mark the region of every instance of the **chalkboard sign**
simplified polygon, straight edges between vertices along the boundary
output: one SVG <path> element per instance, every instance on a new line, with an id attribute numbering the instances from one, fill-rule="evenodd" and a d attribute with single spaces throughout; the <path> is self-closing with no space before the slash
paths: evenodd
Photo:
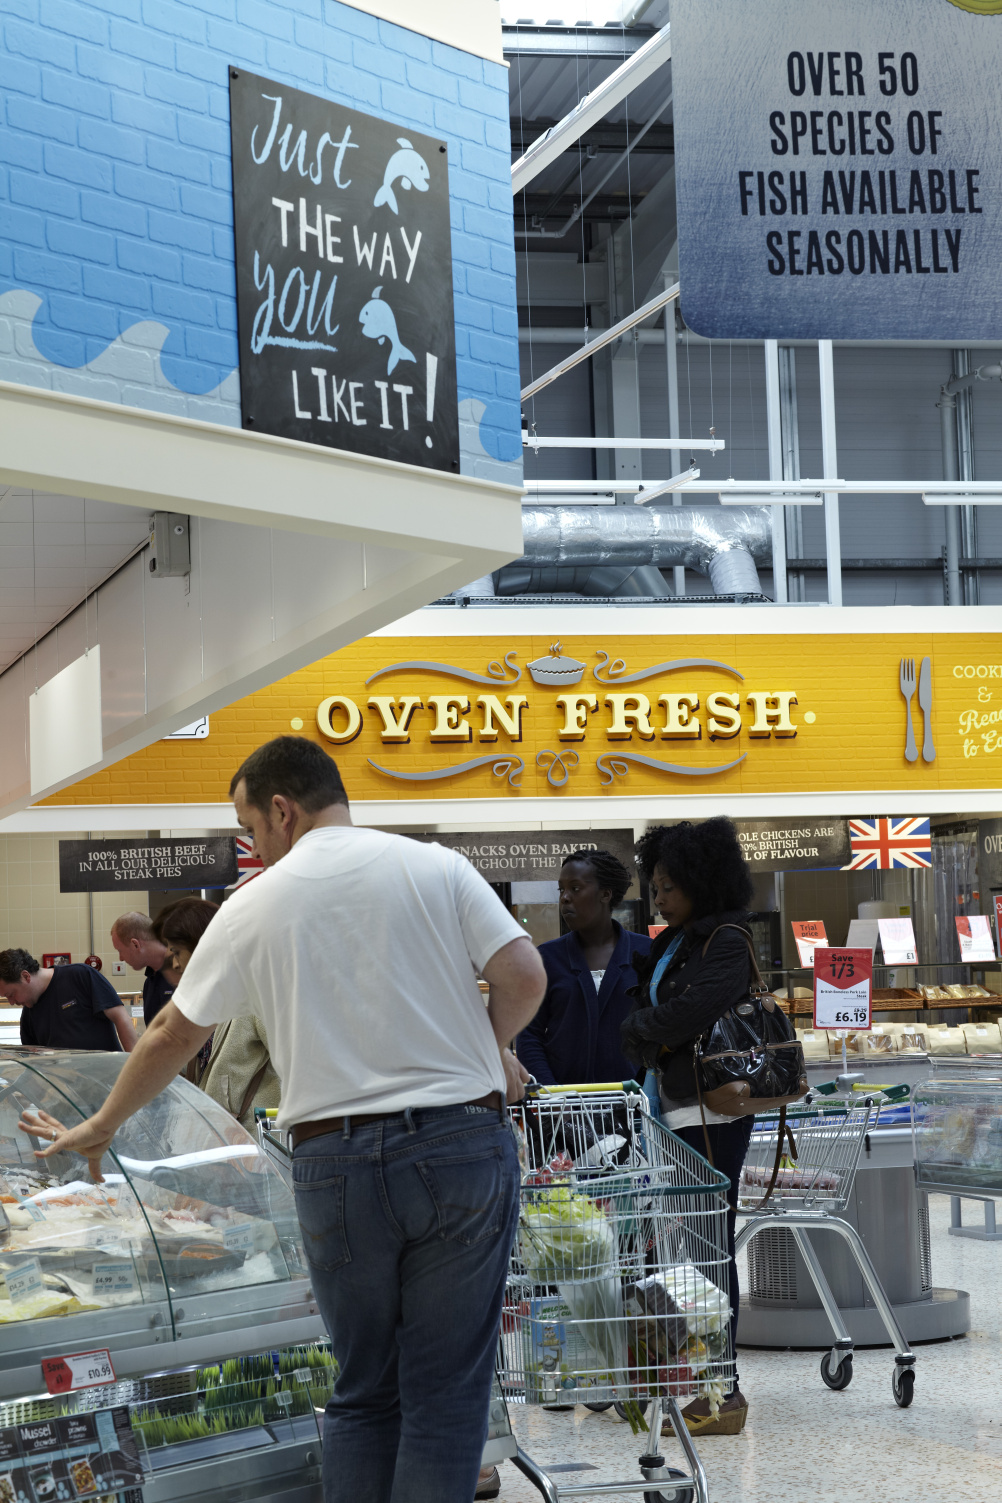
<path id="1" fill-rule="evenodd" d="M 454 472 L 460 467 L 447 146 L 443 141 L 231 67 L 230 97 L 242 418 L 247 429 Z"/>
<path id="2" fill-rule="evenodd" d="M 106 891 L 155 888 L 166 889 L 222 888 L 237 880 L 236 840 L 232 836 L 120 840 L 60 840 L 59 847 L 60 892 Z"/>

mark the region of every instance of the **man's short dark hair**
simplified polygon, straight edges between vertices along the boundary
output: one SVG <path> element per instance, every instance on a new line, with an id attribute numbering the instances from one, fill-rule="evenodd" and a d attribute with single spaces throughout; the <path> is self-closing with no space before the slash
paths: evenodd
<path id="1" fill-rule="evenodd" d="M 22 973 L 26 971 L 33 975 L 40 971 L 39 961 L 23 948 L 11 948 L 0 952 L 0 982 L 7 984 L 19 983 L 22 978 Z"/>
<path id="2" fill-rule="evenodd" d="M 231 799 L 239 783 L 243 780 L 247 802 L 266 812 L 276 794 L 298 803 L 305 812 L 313 814 L 337 804 L 348 805 L 348 797 L 336 763 L 318 744 L 303 737 L 287 735 L 278 737 L 260 747 L 249 756 L 233 776 L 229 791 Z"/>

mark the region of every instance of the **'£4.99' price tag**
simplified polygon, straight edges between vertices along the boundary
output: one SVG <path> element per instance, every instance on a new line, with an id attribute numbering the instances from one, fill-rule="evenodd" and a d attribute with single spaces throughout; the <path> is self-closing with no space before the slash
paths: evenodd
<path id="1" fill-rule="evenodd" d="M 116 1378 L 109 1351 L 105 1349 L 91 1351 L 41 1360 L 42 1371 L 50 1394 L 60 1394 L 87 1387 L 114 1383 Z"/>
<path id="2" fill-rule="evenodd" d="M 872 951 L 868 949 L 847 948 L 839 949 L 817 947 L 814 953 L 814 1024 L 815 1028 L 844 1029 L 848 1031 L 869 1030 L 871 1017 L 872 968 Z"/>

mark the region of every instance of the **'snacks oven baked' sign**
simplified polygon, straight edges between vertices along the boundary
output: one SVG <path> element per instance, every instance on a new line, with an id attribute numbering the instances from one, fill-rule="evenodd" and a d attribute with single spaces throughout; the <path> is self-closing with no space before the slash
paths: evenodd
<path id="1" fill-rule="evenodd" d="M 439 469 L 458 470 L 459 452 L 448 160 L 446 143 L 234 67 L 229 70 L 242 417 L 245 428 Z"/>

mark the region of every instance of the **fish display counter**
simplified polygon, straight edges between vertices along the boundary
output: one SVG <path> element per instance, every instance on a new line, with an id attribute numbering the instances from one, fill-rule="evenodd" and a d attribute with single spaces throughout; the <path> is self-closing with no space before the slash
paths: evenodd
<path id="1" fill-rule="evenodd" d="M 126 1058 L 120 1054 L 0 1048 L 0 1442 L 10 1429 L 15 1439 L 0 1445 L 0 1498 L 18 1466 L 28 1431 L 50 1425 L 58 1464 L 74 1484 L 64 1496 L 81 1497 L 77 1483 L 93 1474 L 96 1497 L 118 1497 L 114 1480 L 76 1454 L 63 1432 L 79 1414 L 111 1415 L 102 1424 L 122 1432 L 117 1451 L 138 1457 L 145 1500 L 204 1497 L 319 1499 L 320 1446 L 316 1410 L 325 1403 L 336 1371 L 310 1285 L 291 1188 L 260 1147 L 221 1107 L 180 1077 L 122 1127 L 103 1163 L 104 1183 L 93 1184 L 76 1154 L 35 1157 L 45 1143 L 17 1128 L 22 1112 L 42 1111 L 69 1128 L 93 1113 L 106 1097 Z M 50 1468 L 48 1455 L 30 1465 Z"/>

